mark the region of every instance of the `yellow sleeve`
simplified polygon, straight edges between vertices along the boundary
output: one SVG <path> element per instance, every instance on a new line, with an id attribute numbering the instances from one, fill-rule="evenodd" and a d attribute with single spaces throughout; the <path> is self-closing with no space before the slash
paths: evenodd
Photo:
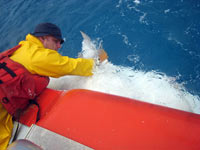
<path id="1" fill-rule="evenodd" d="M 60 55 L 57 51 L 45 48 L 39 39 L 29 34 L 28 34 L 25 41 L 21 41 L 19 44 L 22 46 L 19 49 L 14 52 L 10 58 L 15 61 L 23 65 L 27 70 L 33 74 L 35 74 L 52 77 L 60 77 L 66 75 L 73 75 L 88 76 L 92 75 L 92 71 L 94 63 L 94 59 L 88 59 L 78 58 L 76 59 L 65 56 Z"/>
<path id="2" fill-rule="evenodd" d="M 66 75 L 73 75 L 88 76 L 92 75 L 92 71 L 94 63 L 94 60 L 92 59 L 88 59 L 78 58 L 76 59 L 65 56 L 60 55 L 57 51 L 48 49 L 40 49 L 32 56 L 31 61 L 31 66 L 29 66 L 29 70 L 34 74 L 36 74 L 53 77 L 58 77 Z"/>

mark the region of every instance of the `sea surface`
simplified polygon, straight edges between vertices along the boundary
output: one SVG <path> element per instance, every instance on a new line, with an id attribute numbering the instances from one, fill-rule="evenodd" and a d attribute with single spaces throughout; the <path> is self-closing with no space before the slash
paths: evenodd
<path id="1" fill-rule="evenodd" d="M 97 51 L 101 46 L 105 49 L 109 56 L 108 60 L 96 68 L 93 77 L 86 78 L 76 77 L 65 77 L 57 80 L 53 79 L 50 86 L 56 86 L 55 89 L 62 89 L 85 88 L 137 99 L 166 106 L 193 112 L 200 113 L 200 0 L 47 0 L 0 0 L 0 52 L 17 45 L 19 41 L 24 40 L 27 34 L 33 32 L 34 28 L 38 23 L 45 22 L 51 22 L 56 24 L 61 28 L 65 42 L 59 51 L 62 55 L 66 55 L 74 58 L 78 57 L 78 53 L 82 53 L 88 51 Z M 80 31 L 85 33 L 92 39 L 88 40 L 81 36 Z"/>

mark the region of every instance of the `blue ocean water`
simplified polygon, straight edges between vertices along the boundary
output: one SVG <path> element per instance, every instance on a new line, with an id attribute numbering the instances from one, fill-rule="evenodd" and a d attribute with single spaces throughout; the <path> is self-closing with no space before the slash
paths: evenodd
<path id="1" fill-rule="evenodd" d="M 80 31 L 87 33 L 92 39 L 102 44 L 109 56 L 109 61 L 116 65 L 125 66 L 144 71 L 155 71 L 164 73 L 168 76 L 176 78 L 176 82 L 183 84 L 191 94 L 200 96 L 200 20 L 200 1 L 196 0 L 120 0 L 48 0 L 0 0 L 0 42 L 0 51 L 13 47 L 20 41 L 24 39 L 26 34 L 33 32 L 34 28 L 38 23 L 45 22 L 51 22 L 56 24 L 61 27 L 66 41 L 60 50 L 63 55 L 67 55 L 71 57 L 77 57 L 78 52 L 80 52 L 82 39 Z"/>

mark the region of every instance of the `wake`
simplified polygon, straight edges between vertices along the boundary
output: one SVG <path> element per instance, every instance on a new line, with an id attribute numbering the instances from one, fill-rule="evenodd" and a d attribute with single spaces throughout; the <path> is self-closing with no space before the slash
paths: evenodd
<path id="1" fill-rule="evenodd" d="M 116 66 L 107 60 L 102 63 L 101 65 L 95 66 L 93 71 L 94 75 L 90 77 L 70 76 L 66 76 L 56 79 L 52 77 L 48 87 L 59 90 L 83 89 L 87 89 L 126 97 L 164 106 L 178 109 L 186 111 L 200 114 L 200 98 L 189 93 L 186 90 L 182 84 L 177 83 L 175 78 L 169 77 L 163 73 L 158 72 L 154 71 L 146 72 L 139 70 L 133 70 L 133 68 L 120 66 Z M 91 41 L 91 40 L 85 33 L 81 33 L 83 37 L 82 46 L 82 50 L 78 57 L 89 58 L 97 58 L 98 50 L 101 46 L 96 46 L 95 42 Z"/>

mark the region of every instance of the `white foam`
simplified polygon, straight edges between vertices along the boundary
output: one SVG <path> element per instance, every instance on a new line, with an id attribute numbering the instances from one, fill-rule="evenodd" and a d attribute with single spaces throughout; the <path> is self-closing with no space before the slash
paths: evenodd
<path id="1" fill-rule="evenodd" d="M 175 78 L 169 77 L 162 73 L 156 72 L 154 71 L 146 72 L 139 70 L 133 70 L 133 68 L 125 67 L 121 66 L 117 66 L 108 61 L 106 61 L 99 66 L 96 66 L 94 70 L 94 75 L 90 77 L 68 76 L 62 77 L 58 79 L 51 78 L 51 81 L 48 87 L 60 90 L 80 89 L 88 89 L 108 93 L 122 96 L 136 99 L 140 100 L 169 107 L 187 111 L 196 113 L 200 114 L 200 98 L 191 94 L 185 90 L 184 86 L 176 82 Z M 94 43 L 91 42 L 90 39 L 84 39 L 82 43 L 82 51 L 81 56 L 85 58 L 93 57 L 93 58 L 97 56 L 97 49 Z"/>
<path id="2" fill-rule="evenodd" d="M 140 1 L 138 0 L 134 0 L 135 5 L 136 4 L 140 4 Z"/>
<path id="3" fill-rule="evenodd" d="M 164 10 L 165 15 L 166 14 L 170 12 L 170 9 L 165 9 L 167 10 Z"/>

